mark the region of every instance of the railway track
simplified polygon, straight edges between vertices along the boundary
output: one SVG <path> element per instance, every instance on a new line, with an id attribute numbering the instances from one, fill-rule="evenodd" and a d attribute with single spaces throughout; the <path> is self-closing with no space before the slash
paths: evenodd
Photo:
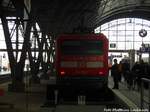
<path id="1" fill-rule="evenodd" d="M 116 112 L 115 109 L 117 110 L 120 109 L 125 110 L 123 109 L 128 109 L 128 107 L 122 103 L 118 102 L 117 98 L 116 97 L 113 92 L 109 89 L 106 91 L 102 90 L 98 90 L 92 91 L 94 90 L 90 90 L 83 92 L 85 91 L 67 91 L 67 90 L 57 94 L 58 96 L 57 98 L 56 93 L 53 97 L 54 99 L 51 98 L 46 104 L 41 107 L 43 107 L 42 110 L 46 112 L 70 112 L 68 111 L 75 112 L 110 112 Z M 44 110 L 47 109 L 47 111 Z M 60 94 L 62 95 L 59 95 Z"/>
<path id="2" fill-rule="evenodd" d="M 0 84 L 7 82 L 11 80 L 11 78 L 10 74 L 3 74 L 5 75 L 0 75 Z"/>
<path id="3" fill-rule="evenodd" d="M 11 81 L 12 77 L 11 79 L 11 73 L 9 72 L 1 72 L 0 75 L 0 84 L 5 83 Z M 28 78 L 29 74 L 28 76 L 25 70 L 26 77 L 27 76 Z M 25 79 L 25 76 L 24 77 Z"/>

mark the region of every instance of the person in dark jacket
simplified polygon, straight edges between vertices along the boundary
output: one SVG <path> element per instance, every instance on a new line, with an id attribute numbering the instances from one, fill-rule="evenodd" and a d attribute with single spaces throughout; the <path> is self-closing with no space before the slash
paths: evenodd
<path id="1" fill-rule="evenodd" d="M 114 82 L 114 86 L 113 89 L 119 89 L 119 69 L 117 61 L 117 59 L 114 59 L 114 63 L 111 68 L 111 74 L 113 78 Z"/>
<path id="2" fill-rule="evenodd" d="M 136 77 L 136 81 L 138 88 L 139 91 L 141 87 L 141 78 L 146 78 L 148 74 L 149 67 L 147 63 L 146 63 L 142 60 L 141 59 L 139 63 L 135 63 L 135 64 L 132 69 L 132 70 L 135 75 L 133 76 Z M 148 85 L 144 84 L 145 87 Z"/>
<path id="3" fill-rule="evenodd" d="M 120 61 L 118 65 L 119 75 L 119 82 L 121 82 L 122 76 L 122 67 L 123 69 L 122 65 L 122 61 Z"/>
<path id="4" fill-rule="evenodd" d="M 140 63 L 138 62 L 136 62 L 133 66 L 131 70 L 133 75 L 133 79 L 134 85 L 133 84 L 135 90 L 135 86 L 137 85 L 139 90 L 140 82 L 140 76 L 139 78 L 140 72 Z"/>
<path id="5" fill-rule="evenodd" d="M 125 60 L 122 66 L 122 71 L 125 82 L 127 82 L 129 73 L 130 71 L 130 65 L 128 61 L 129 60 Z"/>

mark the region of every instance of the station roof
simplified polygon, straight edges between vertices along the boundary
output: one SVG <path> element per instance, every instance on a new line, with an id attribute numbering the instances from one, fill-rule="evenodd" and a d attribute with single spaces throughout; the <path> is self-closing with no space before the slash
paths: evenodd
<path id="1" fill-rule="evenodd" d="M 25 3 L 31 3 L 26 5 L 28 8 L 30 4 L 31 6 L 31 10 L 34 12 L 36 21 L 38 22 L 42 30 L 44 30 L 48 33 L 56 34 L 63 33 L 65 32 L 70 33 L 75 29 L 81 26 L 86 27 L 93 29 L 111 20 L 119 18 L 128 17 L 137 17 L 146 19 L 150 19 L 149 12 L 150 14 L 150 1 L 148 0 L 24 0 L 28 2 Z M 24 16 L 24 9 L 23 0 L 3 0 L 0 2 L 1 4 L 1 9 L 5 10 L 4 11 L 0 11 L 0 14 L 4 13 L 9 16 L 14 16 L 18 15 L 20 16 Z M 17 12 L 16 14 L 16 10 L 17 8 Z"/>

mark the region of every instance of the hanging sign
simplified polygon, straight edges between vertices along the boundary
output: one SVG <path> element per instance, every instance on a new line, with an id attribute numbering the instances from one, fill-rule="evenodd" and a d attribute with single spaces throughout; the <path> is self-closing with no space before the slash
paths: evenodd
<path id="1" fill-rule="evenodd" d="M 139 36 L 142 37 L 148 36 L 147 35 L 147 31 L 145 29 L 141 29 L 139 32 Z"/>

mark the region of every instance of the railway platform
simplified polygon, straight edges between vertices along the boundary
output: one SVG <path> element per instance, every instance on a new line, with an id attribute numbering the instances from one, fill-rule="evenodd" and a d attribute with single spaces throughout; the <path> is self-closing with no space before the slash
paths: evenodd
<path id="1" fill-rule="evenodd" d="M 117 104 L 116 106 L 114 102 L 112 102 L 111 101 L 111 106 L 108 104 L 103 105 L 99 104 L 95 104 L 89 105 L 91 104 L 86 104 L 86 102 L 78 102 L 75 104 L 59 104 L 51 106 L 52 105 L 43 106 L 46 100 L 46 85 L 44 84 L 36 84 L 26 85 L 26 91 L 21 93 L 7 91 L 8 86 L 9 82 L 1 84 L 0 85 L 0 89 L 2 89 L 4 93 L 4 94 L 0 96 L 0 112 L 112 112 L 123 112 L 127 111 L 134 112 L 141 112 L 141 111 L 145 112 L 149 112 L 148 108 L 140 109 L 140 94 L 138 91 L 134 90 L 129 90 L 126 86 L 124 82 L 123 82 L 119 84 L 120 88 L 118 90 L 112 89 L 111 89 L 113 85 L 113 82 L 111 77 L 109 77 L 109 83 L 108 88 L 109 86 L 110 91 L 112 91 L 115 97 L 120 104 L 122 106 L 117 107 Z M 114 105 L 112 105 L 113 103 L 114 103 Z"/>

